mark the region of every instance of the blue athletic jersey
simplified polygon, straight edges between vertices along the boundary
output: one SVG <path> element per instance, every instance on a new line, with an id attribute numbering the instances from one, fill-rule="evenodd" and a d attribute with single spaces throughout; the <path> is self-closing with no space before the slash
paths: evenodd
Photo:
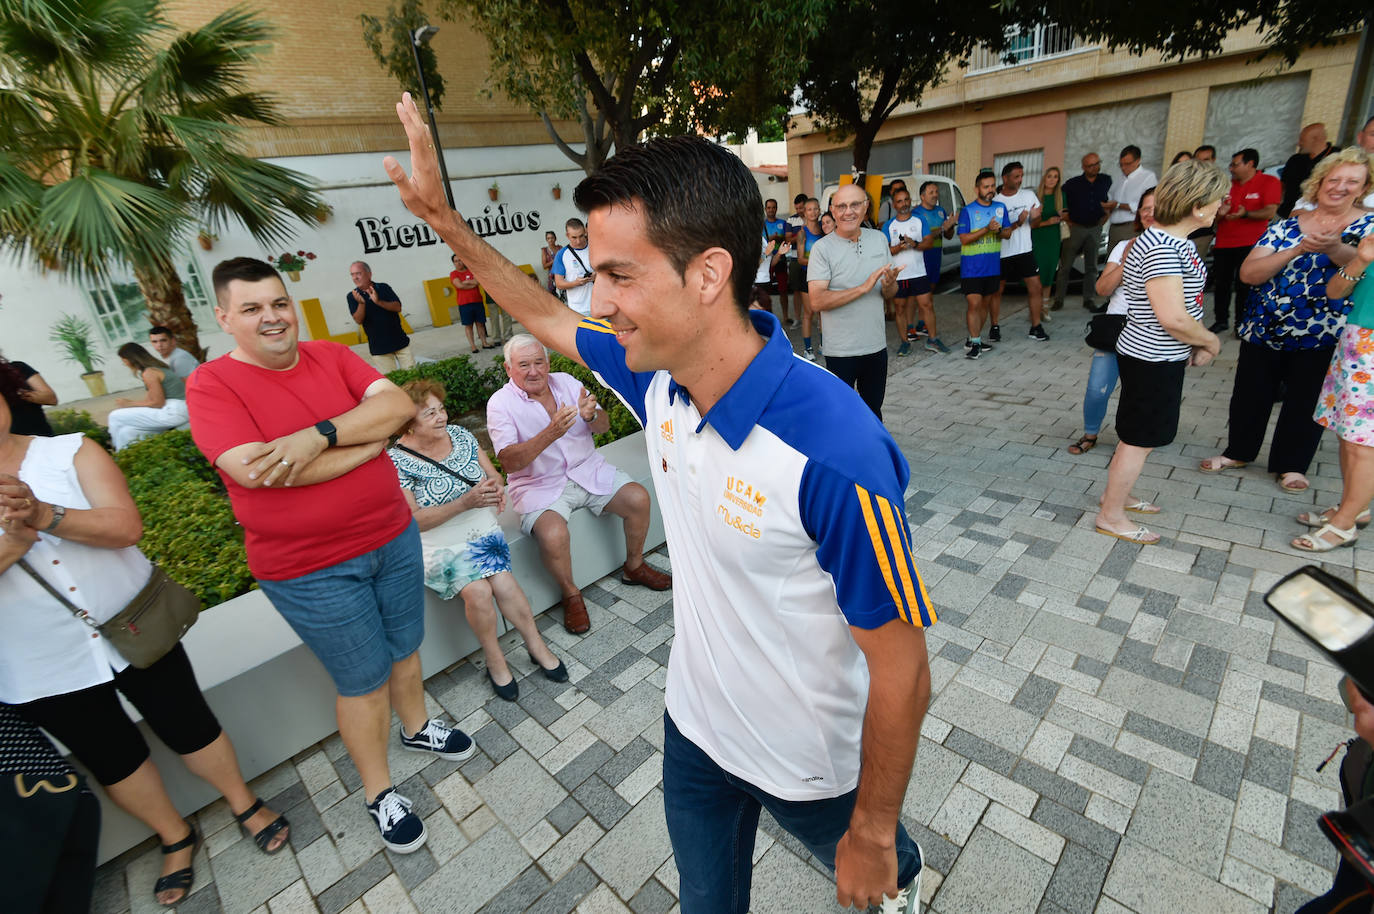
<path id="1" fill-rule="evenodd" d="M 963 244 L 961 248 L 961 276 L 966 277 L 1001 276 L 1001 240 L 995 232 L 990 232 L 971 244 Z M 985 204 L 975 201 L 965 206 L 959 217 L 957 231 L 962 234 L 978 231 L 995 218 L 1003 229 L 1009 224 L 1009 217 L 1005 206 L 1001 203 Z"/>

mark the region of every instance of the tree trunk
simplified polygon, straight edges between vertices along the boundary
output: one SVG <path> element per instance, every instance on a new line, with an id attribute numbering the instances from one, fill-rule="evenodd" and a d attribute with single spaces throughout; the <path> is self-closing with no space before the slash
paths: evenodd
<path id="1" fill-rule="evenodd" d="M 151 326 L 165 326 L 171 330 L 180 348 L 192 354 L 198 360 L 203 361 L 206 355 L 199 342 L 197 327 L 186 304 L 182 280 L 171 266 L 164 269 L 135 269 L 135 276 L 147 304 L 147 317 Z"/>
<path id="2" fill-rule="evenodd" d="M 882 125 L 870 122 L 856 125 L 853 149 L 853 163 L 856 174 L 855 179 L 862 187 L 868 172 L 868 164 L 877 130 Z"/>

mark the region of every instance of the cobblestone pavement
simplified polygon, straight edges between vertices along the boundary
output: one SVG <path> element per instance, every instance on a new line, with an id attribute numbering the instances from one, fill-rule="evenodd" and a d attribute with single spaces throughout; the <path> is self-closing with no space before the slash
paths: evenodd
<path id="1" fill-rule="evenodd" d="M 1044 345 L 1027 340 L 1024 314 L 1003 317 L 1005 343 L 977 362 L 922 352 L 893 362 L 885 416 L 913 469 L 907 504 L 920 567 L 942 620 L 929 634 L 934 695 L 902 817 L 926 852 L 925 898 L 939 914 L 1143 914 L 1289 912 L 1328 885 L 1337 856 L 1315 827 L 1317 813 L 1338 806 L 1337 766 L 1314 768 L 1350 731 L 1336 691 L 1337 673 L 1266 610 L 1260 594 L 1305 558 L 1287 547 L 1299 510 L 1335 504 L 1340 485 L 1334 440 L 1324 440 L 1306 495 L 1285 495 L 1259 466 L 1212 476 L 1196 471 L 1197 460 L 1220 451 L 1237 345 L 1230 340 L 1215 365 L 1189 373 L 1178 442 L 1151 455 L 1137 492 L 1165 509 L 1148 521 L 1165 539 L 1146 549 L 1094 533 L 1092 517 L 1115 439 L 1109 426 L 1098 449 L 1076 459 L 1063 450 L 1078 431 L 1088 352 L 1076 337 L 1083 313 L 1072 299 Z M 181 911 L 271 914 L 319 910 L 326 913 L 675 912 L 676 874 L 664 825 L 660 783 L 662 694 L 672 630 L 670 597 L 605 580 L 585 591 L 594 627 L 589 635 L 570 637 L 549 617 L 540 624 L 573 673 L 570 686 L 524 677 L 519 705 L 494 700 L 480 667 L 467 660 L 428 679 L 431 703 L 474 735 L 482 752 L 461 766 L 396 751 L 395 778 L 429 823 L 429 845 L 409 857 L 386 854 L 362 806 L 359 779 L 336 735 L 255 780 L 257 791 L 292 819 L 292 848 L 269 859 L 240 837 L 222 801 L 196 814 L 209 842 L 196 859 L 197 884 Z M 837 912 L 831 879 L 767 821 L 755 848 L 755 912 Z M 96 912 L 148 912 L 159 855 L 149 842 L 100 869 Z M 1330 554 L 1325 567 L 1369 589 L 1374 552 L 1359 545 Z M 510 662 L 520 676 L 532 671 L 525 654 L 509 639 Z"/>

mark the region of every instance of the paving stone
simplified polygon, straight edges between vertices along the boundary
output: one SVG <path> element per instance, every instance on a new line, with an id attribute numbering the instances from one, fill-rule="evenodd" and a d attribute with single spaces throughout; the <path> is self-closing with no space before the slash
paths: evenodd
<path id="1" fill-rule="evenodd" d="M 1261 688 L 1261 697 L 1266 700 L 1290 707 L 1304 713 L 1341 725 L 1346 722 L 1346 713 L 1343 706 L 1332 691 L 1333 701 L 1323 700 L 1286 688 L 1275 683 L 1266 681 Z"/>
<path id="2" fill-rule="evenodd" d="M 1131 781 L 1143 784 L 1149 772 L 1149 765 L 1137 759 L 1090 739 L 1080 736 L 1075 736 L 1067 751 L 1081 758 Z"/>
<path id="3" fill-rule="evenodd" d="M 588 777 L 613 758 L 616 753 L 602 741 L 596 741 L 570 762 L 557 771 L 555 776 L 560 784 L 566 788 L 571 789 L 582 783 Z"/>
<path id="4" fill-rule="evenodd" d="M 296 852 L 297 863 L 313 894 L 318 895 L 345 875 L 347 871 L 344 866 L 331 840 L 326 835 Z"/>
<path id="5" fill-rule="evenodd" d="M 489 808 L 517 835 L 523 835 L 567 797 L 567 791 L 523 749 L 514 753 L 473 786 Z"/>
<path id="6" fill-rule="evenodd" d="M 1031 817 L 1036 822 L 1099 855 L 1110 859 L 1116 851 L 1121 837 L 1114 831 L 1050 800 L 1042 799 L 1037 805 Z"/>
<path id="7" fill-rule="evenodd" d="M 383 853 L 377 853 L 360 866 L 352 870 L 344 877 L 318 896 L 317 903 L 322 914 L 338 914 L 358 899 L 366 892 L 389 875 L 391 871 Z"/>
<path id="8" fill-rule="evenodd" d="M 1012 773 L 1012 779 L 1063 805 L 1080 814 L 1086 807 L 1089 794 L 1087 789 L 1024 759 L 1016 767 Z"/>
<path id="9" fill-rule="evenodd" d="M 1066 843 L 1064 838 L 999 803 L 994 802 L 988 808 L 980 823 L 1051 864 L 1058 863 Z"/>
<path id="10" fill-rule="evenodd" d="M 604 828 L 611 828 L 627 813 L 630 807 L 618 794 L 596 775 L 585 779 L 571 794 L 597 821 Z"/>
<path id="11" fill-rule="evenodd" d="M 988 829 L 980 829 L 972 837 L 943 882 L 935 899 L 935 906 L 938 910 L 952 912 L 978 912 L 982 914 L 1029 914 L 1036 911 L 1054 870 L 1050 864 Z M 990 893 L 988 886 L 996 885 L 998 890 Z"/>
<path id="12" fill-rule="evenodd" d="M 1146 737 L 1153 741 L 1195 759 L 1201 751 L 1203 738 L 1135 712 L 1128 712 L 1123 726 L 1128 730 Z"/>
<path id="13" fill-rule="evenodd" d="M 411 891 L 411 899 L 422 914 L 471 914 L 482 907 L 533 862 L 506 828 L 496 827 L 488 830 L 460 853 Z"/>
<path id="14" fill-rule="evenodd" d="M 956 727 L 952 729 L 944 741 L 946 747 L 969 759 L 973 760 L 1002 775 L 1009 775 L 1017 761 L 1017 756 L 1005 750 Z"/>
<path id="15" fill-rule="evenodd" d="M 1245 765 L 1245 756 L 1210 741 L 1205 741 L 1200 755 L 1194 778 L 1195 784 L 1233 801 L 1237 797 Z"/>
<path id="16" fill-rule="evenodd" d="M 493 721 L 474 733 L 472 737 L 482 750 L 493 762 L 498 764 L 521 747 L 498 722 Z M 522 710 L 520 717 L 521 721 L 526 717 Z M 500 703 L 509 705 L 508 701 Z"/>
<path id="17" fill-rule="evenodd" d="M 1125 836 L 1166 855 L 1214 879 L 1219 876 L 1233 807 L 1231 803 L 1182 779 L 1161 771 L 1154 771 L 1149 777 L 1136 805 Z"/>
<path id="18" fill-rule="evenodd" d="M 902 816 L 921 825 L 928 824 L 941 806 L 949 792 L 958 781 L 968 764 L 968 760 L 961 755 L 932 740 L 923 739 L 918 743 L 917 754 L 912 770 L 916 773 L 914 783 L 907 790 L 903 800 Z"/>
<path id="19" fill-rule="evenodd" d="M 573 827 L 587 815 L 586 811 L 577 802 L 573 797 L 569 796 L 549 813 L 546 818 L 561 835 L 567 834 Z"/>
<path id="20" fill-rule="evenodd" d="M 1187 672 L 1217 683 L 1221 682 L 1226 669 L 1228 654 L 1225 650 L 1205 645 L 1200 645 L 1194 648 Z"/>
<path id="21" fill-rule="evenodd" d="M 1282 846 L 1293 853 L 1328 869 L 1334 869 L 1339 860 L 1339 854 L 1317 825 L 1318 818 L 1325 810 L 1312 807 L 1295 799 L 1288 799 L 1282 837 Z"/>
<path id="22" fill-rule="evenodd" d="M 636 914 L 667 914 L 677 902 L 676 897 L 656 879 L 651 879 L 641 888 L 629 902 L 630 909 Z"/>
<path id="23" fill-rule="evenodd" d="M 1152 681 L 1129 671 L 1115 667 L 1109 673 L 1098 693 L 1098 697 L 1155 720 L 1164 722 L 1199 737 L 1205 737 L 1210 726 L 1214 706 L 1205 700 L 1180 689 Z"/>
<path id="24" fill-rule="evenodd" d="M 586 723 L 587 729 L 596 734 L 613 750 L 618 751 L 626 746 L 657 720 L 661 719 L 664 712 L 664 698 L 662 692 L 645 682 L 640 682 L 618 700 L 603 708 L 602 712 Z"/>
<path id="25" fill-rule="evenodd" d="M 227 914 L 247 914 L 303 876 L 293 854 L 284 852 L 269 856 L 262 853 L 251 841 L 244 840 L 231 845 L 214 858 L 212 867 L 216 889 Z"/>
<path id="26" fill-rule="evenodd" d="M 1245 778 L 1284 794 L 1290 790 L 1294 764 L 1294 751 L 1260 739 L 1253 739 L 1247 758 L 1244 773 Z"/>
<path id="27" fill-rule="evenodd" d="M 1026 712 L 1008 706 L 985 694 L 958 683 L 950 683 L 932 704 L 930 710 L 935 716 L 1007 750 L 1019 754 L 1035 730 L 1036 718 Z"/>
<path id="28" fill-rule="evenodd" d="M 1053 702 L 1060 688 L 1059 684 L 1039 676 L 1030 675 L 1018 691 L 1012 703 L 1014 707 L 1034 716 L 1042 716 Z"/>
<path id="29" fill-rule="evenodd" d="M 407 892 L 426 879 L 438 869 L 438 865 L 431 851 L 426 847 L 422 847 L 416 851 L 408 854 L 397 854 L 390 850 L 385 851 L 388 861 Z"/>
<path id="30" fill-rule="evenodd" d="M 521 914 L 531 907 L 548 889 L 552 883 L 536 866 L 530 866 L 512 882 L 503 888 L 498 895 L 480 909 L 478 914 Z"/>
<path id="31" fill-rule="evenodd" d="M 809 914 L 839 914 L 842 910 L 835 901 L 835 889 L 833 881 L 797 856 L 774 844 L 754 866 L 751 893 L 754 909 L 758 911 L 805 912 Z"/>
<path id="32" fill-rule="evenodd" d="M 966 843 L 989 804 L 988 798 L 962 784 L 956 784 L 930 823 L 930 829 L 961 846 Z"/>
<path id="33" fill-rule="evenodd" d="M 1315 897 L 1314 893 L 1309 893 L 1294 885 L 1280 882 L 1277 886 L 1272 914 L 1295 914 L 1296 911 Z"/>
<path id="34" fill-rule="evenodd" d="M 623 898 L 631 898 L 673 852 L 664 824 L 664 808 L 662 791 L 654 790 L 615 824 L 585 856 L 586 864 Z"/>
<path id="35" fill-rule="evenodd" d="M 1175 914 L 1186 911 L 1207 912 L 1211 914 L 1262 914 L 1263 909 L 1259 904 L 1239 893 L 1175 863 L 1158 852 L 1131 840 L 1123 841 L 1121 851 L 1114 859 L 1104 885 L 1105 893 L 1138 914 Z M 1168 873 L 1169 878 L 1163 880 L 1160 873 Z"/>
<path id="36" fill-rule="evenodd" d="M 544 871 L 555 879 L 577 866 L 587 851 L 596 844 L 604 834 L 604 830 L 591 817 L 584 817 L 581 821 L 541 856 L 539 862 Z"/>
<path id="37" fill-rule="evenodd" d="M 1080 845 L 1069 842 L 1065 847 L 1045 892 L 1045 900 L 1057 905 L 1067 912 L 1090 912 L 1096 904 L 1110 865 L 1110 860 L 1089 851 Z"/>

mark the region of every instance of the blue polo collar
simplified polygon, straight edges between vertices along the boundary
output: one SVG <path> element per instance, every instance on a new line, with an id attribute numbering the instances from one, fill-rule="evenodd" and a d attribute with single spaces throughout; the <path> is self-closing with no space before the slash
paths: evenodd
<path id="1" fill-rule="evenodd" d="M 793 365 L 795 358 L 791 344 L 776 317 L 769 312 L 755 309 L 748 312 L 754 329 L 767 340 L 764 346 L 733 385 L 702 418 L 695 431 L 700 434 L 708 422 L 733 450 L 738 450 L 755 426 Z M 690 395 L 687 389 L 670 378 L 668 394 L 670 406 L 679 395 L 690 404 Z"/>

